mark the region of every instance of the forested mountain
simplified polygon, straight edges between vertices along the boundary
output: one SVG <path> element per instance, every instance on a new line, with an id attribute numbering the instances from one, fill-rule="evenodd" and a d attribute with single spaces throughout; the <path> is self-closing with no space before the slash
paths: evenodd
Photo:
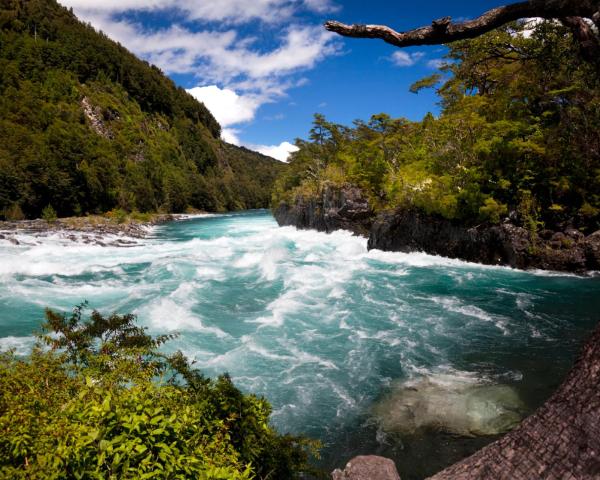
<path id="1" fill-rule="evenodd" d="M 534 233 L 544 228 L 574 228 L 590 233 L 600 228 L 600 85 L 592 65 L 582 60 L 579 48 L 566 28 L 554 22 L 546 21 L 536 25 L 515 23 L 476 39 L 451 44 L 446 66 L 440 72 L 413 85 L 412 91 L 438 86 L 442 113 L 436 117 L 430 114 L 419 122 L 391 118 L 385 114 L 375 115 L 368 122 L 356 121 L 353 127 L 338 126 L 317 115 L 308 141 L 298 141 L 299 151 L 293 155 L 290 170 L 279 180 L 273 199 L 275 208 L 281 203 L 293 204 L 299 198 L 319 197 L 326 187 L 351 183 L 361 188 L 375 212 L 390 209 L 412 209 L 467 225 L 499 222 L 507 218 Z"/>
<path id="2" fill-rule="evenodd" d="M 220 126 L 205 106 L 171 81 L 156 67 L 142 61 L 103 34 L 82 23 L 69 11 L 52 0 L 0 0 L 0 218 L 36 217 L 50 204 L 61 216 L 105 212 L 115 208 L 128 210 L 178 212 L 190 207 L 211 211 L 262 207 L 267 206 L 273 181 L 284 165 L 268 157 L 223 143 L 220 139 Z"/>

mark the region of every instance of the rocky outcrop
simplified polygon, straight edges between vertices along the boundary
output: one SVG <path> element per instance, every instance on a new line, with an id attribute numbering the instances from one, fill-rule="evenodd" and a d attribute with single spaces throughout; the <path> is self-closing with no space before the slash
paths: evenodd
<path id="1" fill-rule="evenodd" d="M 318 197 L 308 197 L 298 196 L 293 206 L 283 202 L 275 209 L 274 215 L 281 226 L 294 226 L 301 229 L 313 229 L 326 232 L 331 232 L 335 230 L 348 230 L 360 235 L 368 236 L 374 215 L 367 199 L 359 188 L 348 184 L 341 187 L 326 186 Z"/>
<path id="2" fill-rule="evenodd" d="M 543 230 L 533 237 L 527 229 L 508 221 L 498 225 L 487 224 L 469 226 L 434 215 L 430 215 L 415 209 L 400 209 L 375 215 L 368 201 L 359 188 L 351 185 L 340 187 L 328 186 L 316 197 L 299 196 L 293 205 L 282 203 L 275 209 L 274 216 L 281 226 L 289 225 L 304 229 L 314 229 L 326 232 L 342 229 L 369 237 L 368 248 L 390 251 L 409 252 L 416 251 L 490 265 L 504 265 L 522 269 L 538 268 L 548 270 L 575 272 L 581 273 L 592 270 L 600 270 L 600 231 L 588 236 L 573 228 L 568 228 L 563 231 Z"/>
<path id="3" fill-rule="evenodd" d="M 370 456 L 359 456 L 354 458 L 348 462 L 344 470 L 336 469 L 332 474 L 332 480 L 401 480 L 393 461 L 386 458 L 372 455 Z"/>
<path id="4" fill-rule="evenodd" d="M 410 209 L 379 215 L 372 225 L 368 245 L 370 249 L 407 252 L 418 251 L 485 264 L 498 265 L 506 265 L 520 269 L 537 268 L 549 270 L 579 272 L 600 269 L 600 232 L 585 237 L 579 230 L 569 229 L 563 232 L 544 230 L 534 237 L 526 229 L 507 222 L 497 225 L 484 224 L 470 228 L 442 217 L 429 215 Z"/>
<path id="5" fill-rule="evenodd" d="M 80 104 L 86 117 L 90 123 L 91 128 L 99 135 L 110 140 L 114 137 L 113 133 L 109 126 L 105 123 L 104 119 L 115 119 L 111 116 L 107 117 L 103 112 L 101 108 L 97 106 L 93 106 L 89 98 L 86 96 L 81 99 Z M 116 118 L 118 118 L 118 114 L 115 114 Z"/>

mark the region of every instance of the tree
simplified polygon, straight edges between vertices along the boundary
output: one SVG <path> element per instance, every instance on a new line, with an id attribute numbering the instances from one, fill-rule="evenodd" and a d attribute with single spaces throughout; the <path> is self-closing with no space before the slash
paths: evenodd
<path id="1" fill-rule="evenodd" d="M 600 66 L 600 37 L 598 33 L 600 26 L 600 0 L 529 0 L 492 9 L 475 19 L 454 24 L 449 16 L 433 21 L 431 26 L 425 26 L 406 32 L 398 32 L 388 26 L 380 25 L 348 25 L 335 21 L 329 21 L 324 24 L 326 29 L 344 36 L 358 38 L 377 38 L 398 47 L 406 47 L 420 45 L 432 45 L 452 42 L 477 37 L 496 28 L 521 19 L 536 17 L 547 19 L 557 19 L 570 29 L 579 44 L 583 58 Z M 592 26 L 592 22 L 596 27 L 596 32 Z"/>

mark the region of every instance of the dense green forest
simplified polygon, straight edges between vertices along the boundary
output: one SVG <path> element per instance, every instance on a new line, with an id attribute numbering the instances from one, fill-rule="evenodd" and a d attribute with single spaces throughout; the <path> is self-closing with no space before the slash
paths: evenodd
<path id="1" fill-rule="evenodd" d="M 273 181 L 284 165 L 268 157 L 226 144 L 219 140 L 221 128 L 206 107 L 161 73 L 159 69 L 139 59 L 101 33 L 78 21 L 72 13 L 52 0 L 1 0 L 0 5 L 0 218 L 38 217 L 48 204 L 62 216 L 105 212 L 110 210 L 180 212 L 189 207 L 210 211 L 264 207 L 268 205 Z"/>
<path id="2" fill-rule="evenodd" d="M 367 194 L 375 210 L 410 207 L 468 224 L 498 222 L 507 217 L 535 231 L 543 224 L 549 228 L 572 225 L 586 231 L 600 228 L 600 83 L 592 67 L 583 61 L 569 31 L 555 22 L 543 22 L 524 34 L 532 25 L 512 24 L 473 40 L 450 44 L 446 63 L 439 72 L 414 84 L 411 89 L 416 95 L 423 88 L 437 87 L 440 97 L 441 115 L 428 115 L 420 122 L 391 118 L 385 114 L 374 115 L 368 122 L 356 121 L 351 128 L 329 122 L 321 115 L 317 115 L 308 141 L 297 140 L 300 150 L 292 156 L 290 169 L 279 179 L 272 199 L 275 207 L 282 201 L 293 203 L 295 196 L 318 196 L 324 185 L 357 184 Z"/>
<path id="3" fill-rule="evenodd" d="M 173 336 L 150 337 L 132 315 L 112 315 L 105 317 L 94 311 L 87 319 L 84 305 L 80 305 L 68 316 L 49 311 L 38 345 L 28 358 L 18 358 L 12 352 L 0 353 L 0 479 L 118 479 L 181 478 L 239 480 L 255 478 L 288 480 L 311 470 L 306 461 L 318 444 L 303 438 L 278 434 L 269 426 L 270 406 L 265 399 L 240 392 L 226 375 L 214 380 L 209 379 L 193 368 L 181 352 L 165 356 L 158 348 Z"/>

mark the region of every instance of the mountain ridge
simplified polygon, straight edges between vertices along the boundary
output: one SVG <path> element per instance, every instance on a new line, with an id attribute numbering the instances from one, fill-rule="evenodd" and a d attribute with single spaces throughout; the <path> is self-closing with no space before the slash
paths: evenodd
<path id="1" fill-rule="evenodd" d="M 43 209 L 50 205 L 61 216 L 101 213 L 115 209 L 146 212 L 179 212 L 192 208 L 209 211 L 267 207 L 274 178 L 286 167 L 282 162 L 226 143 L 220 139 L 221 127 L 207 108 L 166 76 L 156 67 L 140 59 L 101 32 L 78 20 L 74 13 L 52 0 L 1 0 L 0 5 L 0 115 L 0 217 L 7 219 L 32 218 L 40 216 Z"/>

